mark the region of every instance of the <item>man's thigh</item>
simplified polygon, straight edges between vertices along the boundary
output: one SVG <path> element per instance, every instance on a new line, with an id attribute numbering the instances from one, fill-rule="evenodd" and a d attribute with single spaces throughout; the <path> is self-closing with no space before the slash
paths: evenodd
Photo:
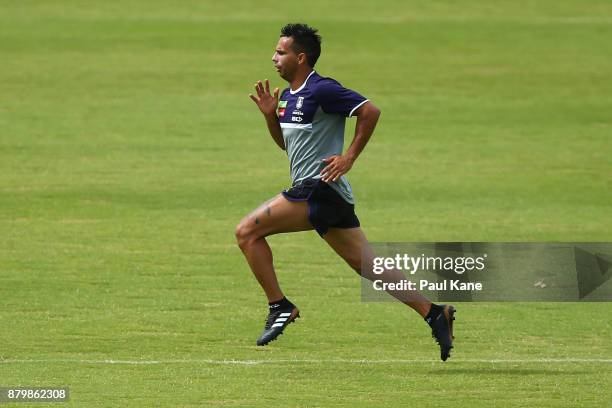
<path id="1" fill-rule="evenodd" d="M 340 256 L 354 269 L 359 272 L 361 269 L 364 256 L 368 262 L 374 255 L 373 254 L 367 238 L 360 227 L 354 228 L 329 228 L 323 238 L 334 250 Z"/>
<path id="2" fill-rule="evenodd" d="M 288 200 L 280 194 L 264 203 L 245 217 L 240 223 L 238 228 L 251 234 L 262 237 L 279 233 L 303 231 L 314 229 L 313 228 L 308 218 L 308 204 L 305 202 L 293 202 Z"/>

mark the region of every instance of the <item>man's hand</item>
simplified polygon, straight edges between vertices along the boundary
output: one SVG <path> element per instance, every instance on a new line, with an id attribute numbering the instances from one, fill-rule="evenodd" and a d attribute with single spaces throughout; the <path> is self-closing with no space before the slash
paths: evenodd
<path id="1" fill-rule="evenodd" d="M 286 150 L 282 132 L 276 110 L 278 105 L 279 93 L 279 88 L 275 88 L 273 96 L 270 92 L 269 82 L 266 78 L 265 83 L 265 90 L 261 81 L 257 81 L 255 88 L 257 95 L 249 94 L 249 96 L 256 104 L 264 116 L 270 134 L 275 142 L 281 149 Z"/>
<path id="2" fill-rule="evenodd" d="M 270 88 L 268 78 L 265 81 L 265 90 L 261 81 L 257 81 L 255 85 L 255 89 L 257 96 L 252 95 L 254 94 L 249 94 L 249 96 L 256 104 L 262 113 L 267 117 L 272 115 L 276 115 L 276 111 L 278 104 L 279 92 L 279 88 L 275 88 L 273 96 L 270 92 Z"/>
<path id="3" fill-rule="evenodd" d="M 322 160 L 327 164 L 326 167 L 321 170 L 322 180 L 327 183 L 327 182 L 331 181 L 335 182 L 343 175 L 347 173 L 351 168 L 353 164 L 354 160 L 345 155 L 335 155 L 330 157 Z"/>

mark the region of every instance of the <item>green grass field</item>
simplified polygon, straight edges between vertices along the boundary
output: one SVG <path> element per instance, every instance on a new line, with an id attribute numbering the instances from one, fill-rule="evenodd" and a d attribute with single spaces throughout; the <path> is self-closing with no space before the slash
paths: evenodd
<path id="1" fill-rule="evenodd" d="M 414 407 L 612 407 L 611 303 L 473 303 L 457 305 L 456 347 L 451 360 L 442 364 L 424 321 L 397 303 L 361 303 L 359 280 L 313 232 L 271 237 L 281 286 L 301 308 L 303 318 L 268 348 L 254 346 L 267 312 L 265 299 L 235 243 L 234 227 L 244 214 L 289 185 L 287 156 L 273 144 L 257 109 L 247 96 L 255 80 L 269 78 L 274 86 L 285 87 L 270 63 L 280 27 L 290 21 L 305 21 L 319 28 L 325 43 L 317 70 L 368 96 L 382 111 L 380 126 L 349 176 L 356 193 L 357 211 L 371 241 L 612 241 L 612 4 L 608 1 L 426 1 L 348 2 L 153 1 L 96 2 L 53 0 L 1 2 L 0 16 L 0 386 L 70 386 L 71 401 L 60 406 Z"/>

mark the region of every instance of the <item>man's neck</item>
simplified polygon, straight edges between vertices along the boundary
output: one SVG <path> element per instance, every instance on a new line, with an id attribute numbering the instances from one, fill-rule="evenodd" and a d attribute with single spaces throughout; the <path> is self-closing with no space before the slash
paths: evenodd
<path id="1" fill-rule="evenodd" d="M 310 74 L 314 71 L 311 67 L 306 70 L 301 71 L 295 74 L 297 75 L 290 81 L 290 88 L 293 92 L 294 91 L 300 88 L 304 83 Z"/>

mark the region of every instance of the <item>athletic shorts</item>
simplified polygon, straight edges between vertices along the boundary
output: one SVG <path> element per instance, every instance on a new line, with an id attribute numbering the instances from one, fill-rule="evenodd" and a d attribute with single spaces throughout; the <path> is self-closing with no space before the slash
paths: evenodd
<path id="1" fill-rule="evenodd" d="M 309 220 L 321 237 L 327 232 L 329 228 L 352 228 L 359 227 L 360 223 L 354 211 L 354 205 L 347 202 L 331 187 L 326 183 L 319 179 L 307 179 L 293 186 L 289 189 L 282 192 L 283 196 L 290 201 L 308 201 L 308 214 Z"/>

